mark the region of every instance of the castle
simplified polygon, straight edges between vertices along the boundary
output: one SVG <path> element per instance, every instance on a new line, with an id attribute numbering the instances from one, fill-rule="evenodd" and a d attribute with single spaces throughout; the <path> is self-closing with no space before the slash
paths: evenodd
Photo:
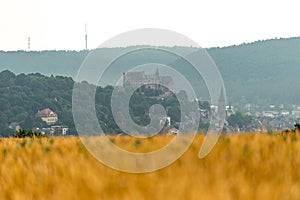
<path id="1" fill-rule="evenodd" d="M 173 80 L 171 76 L 160 76 L 157 68 L 155 74 L 147 74 L 146 75 L 144 71 L 136 72 L 131 72 L 123 73 L 123 87 L 130 86 L 136 88 L 138 88 L 144 85 L 149 88 L 152 89 L 156 89 L 156 90 L 160 89 L 164 91 L 172 91 L 174 85 Z"/>

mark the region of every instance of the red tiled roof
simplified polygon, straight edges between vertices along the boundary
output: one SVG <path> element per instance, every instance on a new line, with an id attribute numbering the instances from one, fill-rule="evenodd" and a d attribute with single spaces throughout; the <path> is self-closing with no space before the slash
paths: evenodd
<path id="1" fill-rule="evenodd" d="M 45 109 L 44 109 L 38 112 L 37 115 L 37 116 L 42 117 L 48 117 L 51 113 L 52 111 L 56 116 L 56 112 L 55 114 L 51 109 L 47 108 Z"/>

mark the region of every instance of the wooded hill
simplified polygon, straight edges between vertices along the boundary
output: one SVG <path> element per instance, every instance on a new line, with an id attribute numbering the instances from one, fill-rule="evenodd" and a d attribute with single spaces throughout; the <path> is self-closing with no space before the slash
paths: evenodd
<path id="1" fill-rule="evenodd" d="M 71 77 L 57 76 L 46 76 L 38 73 L 25 75 L 25 74 L 16 75 L 8 70 L 0 72 L 0 136 L 9 136 L 16 132 L 8 127 L 12 123 L 17 123 L 23 128 L 28 130 L 34 127 L 50 127 L 35 115 L 41 109 L 49 108 L 58 114 L 58 121 L 55 125 L 62 125 L 70 127 L 69 134 L 76 134 L 76 130 L 74 124 L 72 110 L 72 93 L 74 81 Z M 166 108 L 169 107 L 167 113 L 172 119 L 171 123 L 179 122 L 181 117 L 180 110 L 180 106 L 178 101 L 174 95 L 158 98 L 162 93 L 154 90 L 145 88 L 144 90 L 135 92 L 130 100 L 130 113 L 134 121 L 140 125 L 147 125 L 150 121 L 148 112 L 151 106 L 155 104 L 160 104 Z M 95 104 L 96 114 L 100 125 L 105 133 L 114 134 L 123 133 L 116 124 L 111 111 L 111 95 L 114 88 L 110 86 L 105 87 L 97 87 L 95 97 Z M 88 88 L 96 87 L 86 82 L 79 83 Z M 176 95 L 180 95 L 188 101 L 184 91 Z M 209 108 L 209 104 L 203 104 L 201 108 Z M 207 124 L 200 124 L 202 128 L 207 128 Z M 86 132 L 92 131 L 88 126 Z"/>
<path id="2" fill-rule="evenodd" d="M 227 96 L 228 101 L 237 107 L 250 103 L 258 104 L 262 107 L 271 104 L 299 104 L 300 94 L 298 87 L 300 81 L 298 77 L 300 73 L 300 37 L 297 38 L 277 39 L 262 41 L 221 48 L 213 48 L 207 49 L 209 53 L 217 65 L 223 77 L 226 88 Z M 75 77 L 80 66 L 86 56 L 88 55 L 89 51 L 52 51 L 30 52 L 21 51 L 11 52 L 0 51 L 0 71 L 7 69 L 17 74 L 22 73 L 40 73 L 46 75 L 57 75 Z M 126 50 L 123 48 L 106 48 L 97 50 L 108 56 L 113 52 Z M 184 51 L 190 49 L 187 47 L 171 47 L 174 48 L 180 48 Z M 139 59 L 143 60 L 142 55 Z"/>

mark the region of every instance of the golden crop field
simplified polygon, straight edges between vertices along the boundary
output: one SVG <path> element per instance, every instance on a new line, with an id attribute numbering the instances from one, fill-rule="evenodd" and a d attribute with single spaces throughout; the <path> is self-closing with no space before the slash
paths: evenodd
<path id="1" fill-rule="evenodd" d="M 204 136 L 200 135 L 195 138 L 194 142 L 183 156 L 171 165 L 158 171 L 144 174 L 133 174 L 116 171 L 103 165 L 87 152 L 79 138 L 73 137 L 66 138 L 0 139 L 0 199 L 109 199 L 127 200 L 154 199 L 220 199 L 224 200 L 231 199 L 288 199 L 300 199 L 300 139 L 298 134 L 277 135 L 257 134 L 245 134 L 243 135 L 222 135 L 211 153 L 203 159 L 199 159 L 198 155 Z M 158 136 L 151 139 L 138 139 L 120 136 L 122 137 L 109 137 L 116 145 L 120 145 L 129 150 L 137 152 L 162 146 L 170 140 L 171 136 Z"/>

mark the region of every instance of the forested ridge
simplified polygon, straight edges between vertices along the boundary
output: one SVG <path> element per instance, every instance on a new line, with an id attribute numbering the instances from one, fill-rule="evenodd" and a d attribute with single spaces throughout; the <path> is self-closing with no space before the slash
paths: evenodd
<path id="1" fill-rule="evenodd" d="M 212 48 L 206 49 L 218 67 L 222 75 L 225 84 L 227 95 L 227 99 L 236 106 L 248 103 L 258 104 L 261 106 L 271 104 L 295 104 L 299 103 L 300 95 L 296 86 L 300 84 L 298 76 L 300 72 L 300 37 L 281 39 L 274 39 L 227 47 L 219 48 Z M 74 78 L 81 64 L 90 51 L 50 51 L 30 52 L 20 51 L 10 52 L 0 51 L 0 71 L 7 69 L 17 74 L 22 73 L 28 74 L 37 72 L 48 76 L 52 75 L 57 75 L 68 76 Z M 125 48 L 109 48 L 97 49 L 104 55 L 110 56 L 112 52 L 120 51 L 121 52 L 131 47 Z M 168 47 L 171 52 L 173 48 L 181 48 L 180 51 L 187 51 L 190 47 Z M 143 60 L 142 55 L 139 59 Z"/>

